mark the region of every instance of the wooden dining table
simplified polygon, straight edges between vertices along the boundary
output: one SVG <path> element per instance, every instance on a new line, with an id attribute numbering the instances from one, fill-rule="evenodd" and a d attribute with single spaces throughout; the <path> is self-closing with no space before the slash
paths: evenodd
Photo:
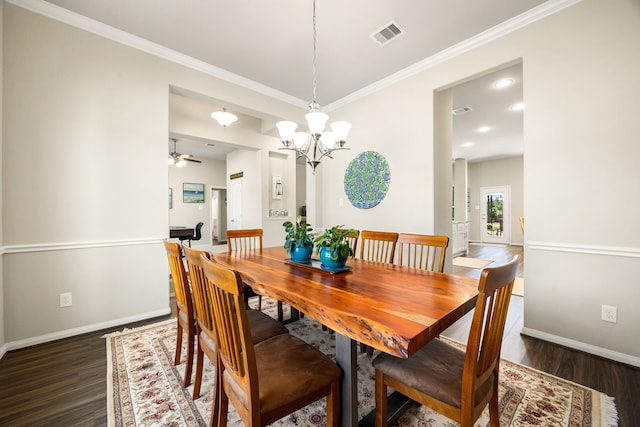
<path id="1" fill-rule="evenodd" d="M 401 358 L 408 358 L 473 308 L 478 295 L 476 279 L 383 263 L 378 263 L 349 258 L 346 272 L 327 271 L 291 262 L 282 246 L 262 249 L 213 254 L 216 261 L 240 272 L 243 278 L 257 293 L 280 300 L 320 322 L 336 333 L 336 362 L 344 372 L 341 382 L 341 412 L 342 426 L 349 427 L 358 425 L 357 375 L 357 342 L 366 344 L 376 349 Z"/>

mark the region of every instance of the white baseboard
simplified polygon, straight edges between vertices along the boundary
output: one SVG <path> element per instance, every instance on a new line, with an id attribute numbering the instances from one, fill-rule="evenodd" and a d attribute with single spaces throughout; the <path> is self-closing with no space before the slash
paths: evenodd
<path id="1" fill-rule="evenodd" d="M 110 321 L 93 324 L 43 335 L 6 343 L 3 347 L 5 352 L 48 342 L 60 339 L 109 328 L 139 321 L 167 315 L 171 313 L 171 309 L 167 308 L 133 316 L 111 320 Z M 4 352 L 0 355 L 0 359 L 4 354 Z"/>
<path id="2" fill-rule="evenodd" d="M 640 357 L 634 356 L 595 346 L 585 343 L 558 336 L 544 332 L 529 328 L 523 327 L 521 331 L 522 334 L 554 343 L 570 348 L 578 350 L 612 360 L 637 367 L 640 367 Z"/>

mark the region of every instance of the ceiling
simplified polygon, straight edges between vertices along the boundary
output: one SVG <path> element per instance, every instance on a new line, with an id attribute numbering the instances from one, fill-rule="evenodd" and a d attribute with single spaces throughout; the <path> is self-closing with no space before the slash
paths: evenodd
<path id="1" fill-rule="evenodd" d="M 132 45 L 139 45 L 141 40 L 174 55 L 181 54 L 196 62 L 207 65 L 218 76 L 302 106 L 311 101 L 313 83 L 312 74 L 312 1 L 294 0 L 257 1 L 253 0 L 210 0 L 191 3 L 188 8 L 181 0 L 131 0 L 115 2 L 111 0 L 36 0 L 51 9 L 50 15 L 71 14 L 73 22 L 86 21 L 83 27 L 119 40 L 130 38 Z M 364 0 L 318 0 L 316 5 L 317 39 L 317 100 L 328 111 L 385 81 L 389 81 L 497 37 L 565 7 L 569 0 L 486 0 L 481 2 L 469 0 L 367 0 L 365 5 Z M 466 152 L 456 147 L 466 141 L 475 142 L 476 146 L 466 149 L 467 156 L 496 157 L 498 141 L 507 143 L 509 155 L 517 154 L 516 146 L 522 142 L 522 130 L 513 125 L 514 114 L 505 114 L 504 99 L 493 101 L 496 91 L 487 91 L 487 83 L 494 77 L 485 76 L 476 84 L 470 82 L 454 90 L 454 107 L 469 105 L 473 112 L 454 117 L 454 124 L 466 127 L 454 133 L 454 156 L 459 157 Z M 404 33 L 382 47 L 371 35 L 394 22 Z M 473 133 L 473 126 L 481 121 L 494 129 L 482 138 Z M 522 89 L 521 67 L 513 70 L 518 73 L 512 92 Z M 482 153 L 483 142 L 490 139 L 494 142 L 489 154 Z M 503 125 L 503 120 L 510 120 L 510 125 Z"/>

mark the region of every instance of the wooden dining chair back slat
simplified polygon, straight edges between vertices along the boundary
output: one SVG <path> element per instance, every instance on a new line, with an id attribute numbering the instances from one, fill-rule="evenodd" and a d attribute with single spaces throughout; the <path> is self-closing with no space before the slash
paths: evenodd
<path id="1" fill-rule="evenodd" d="M 359 230 L 353 229 L 352 228 L 353 232 L 347 234 L 345 238 L 349 243 L 350 246 L 352 250 L 353 256 L 355 257 L 357 253 L 356 251 L 358 242 L 359 234 Z"/>
<path id="2" fill-rule="evenodd" d="M 262 249 L 263 245 L 263 229 L 242 229 L 240 230 L 228 230 L 226 231 L 228 251 L 253 250 L 258 249 Z"/>
<path id="3" fill-rule="evenodd" d="M 393 263 L 396 245 L 398 237 L 398 233 L 392 232 L 386 232 L 362 230 L 359 237 L 360 245 L 359 258 L 364 260 L 387 263 Z"/>
<path id="4" fill-rule="evenodd" d="M 397 264 L 432 271 L 443 272 L 446 251 L 449 241 L 449 236 L 441 236 L 403 233 L 399 233 L 396 250 L 397 254 Z"/>
<path id="5" fill-rule="evenodd" d="M 194 401 L 199 398 L 202 379 L 204 357 L 205 353 L 217 372 L 218 370 L 216 341 L 217 340 L 213 316 L 213 312 L 207 289 L 205 285 L 204 271 L 202 265 L 201 256 L 211 260 L 211 255 L 207 252 L 194 249 L 187 247 L 183 247 L 191 281 L 191 286 L 194 303 L 196 320 L 198 328 L 197 335 L 198 337 L 196 349 L 196 373 L 194 382 L 193 397 Z M 214 391 L 214 400 L 217 395 Z"/>
<path id="6" fill-rule="evenodd" d="M 192 295 L 182 255 L 181 244 L 177 242 L 172 242 L 165 239 L 164 243 L 167 254 L 174 290 L 176 302 L 177 320 L 177 336 L 174 365 L 180 364 L 182 345 L 183 332 L 187 334 L 187 354 L 184 379 L 184 387 L 190 385 L 193 362 L 193 355 L 196 331 L 195 314 Z"/>
<path id="7" fill-rule="evenodd" d="M 473 426 L 488 403 L 491 427 L 499 427 L 498 383 L 500 352 L 506 319 L 514 281 L 517 273 L 519 258 L 516 254 L 512 260 L 498 267 L 484 269 L 480 277 L 476 304 L 465 351 L 436 338 L 407 359 L 400 359 L 382 353 L 373 361 L 376 379 L 376 427 L 386 426 L 387 408 L 387 386 L 467 427 Z"/>
<path id="8" fill-rule="evenodd" d="M 228 401 L 231 402 L 246 426 L 265 426 L 322 398 L 327 397 L 327 425 L 337 426 L 339 422 L 339 382 L 341 371 L 331 359 L 300 339 L 289 334 L 281 334 L 255 344 L 251 340 L 251 331 L 243 296 L 244 288 L 240 274 L 202 257 L 208 291 L 211 296 L 218 339 L 221 381 L 218 425 L 223 427 L 227 424 Z"/>

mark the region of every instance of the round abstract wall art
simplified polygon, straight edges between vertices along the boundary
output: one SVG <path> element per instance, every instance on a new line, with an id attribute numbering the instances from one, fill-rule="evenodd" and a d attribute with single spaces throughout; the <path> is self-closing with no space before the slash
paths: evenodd
<path id="1" fill-rule="evenodd" d="M 362 209 L 369 209 L 379 204 L 386 195 L 389 187 L 390 179 L 390 172 L 387 160 L 381 154 L 371 151 L 366 151 L 356 156 L 351 162 L 346 170 L 344 180 L 344 188 L 350 202 L 354 207 Z"/>

